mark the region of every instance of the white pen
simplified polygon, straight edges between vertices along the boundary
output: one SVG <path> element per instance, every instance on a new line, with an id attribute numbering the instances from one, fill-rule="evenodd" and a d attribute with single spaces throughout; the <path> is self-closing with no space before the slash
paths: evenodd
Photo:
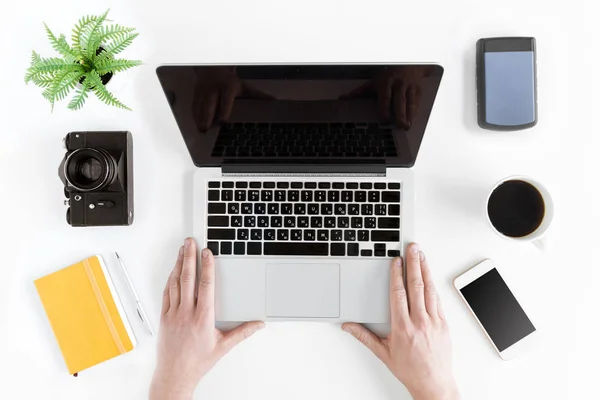
<path id="1" fill-rule="evenodd" d="M 133 293 L 136 303 L 136 310 L 138 315 L 142 322 L 147 328 L 152 336 L 154 336 L 153 329 L 152 331 L 151 325 L 142 305 L 133 284 L 124 264 L 116 251 L 115 254 L 118 261 L 122 271 L 125 276 L 132 293 Z"/>

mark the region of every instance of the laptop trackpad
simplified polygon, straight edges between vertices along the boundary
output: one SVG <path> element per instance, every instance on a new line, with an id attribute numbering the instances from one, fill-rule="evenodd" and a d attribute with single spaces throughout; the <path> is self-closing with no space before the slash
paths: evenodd
<path id="1" fill-rule="evenodd" d="M 340 264 L 324 264 L 309 263 L 303 264 L 267 264 L 266 275 L 266 317 L 302 318 L 338 318 L 340 314 Z"/>

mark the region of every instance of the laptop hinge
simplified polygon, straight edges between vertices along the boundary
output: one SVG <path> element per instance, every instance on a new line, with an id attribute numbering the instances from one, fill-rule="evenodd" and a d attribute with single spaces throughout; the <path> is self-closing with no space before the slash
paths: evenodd
<path id="1" fill-rule="evenodd" d="M 236 163 L 222 165 L 222 171 L 223 175 L 244 175 L 249 176 L 258 175 L 263 176 L 286 175 L 300 175 L 307 176 L 316 175 L 333 176 L 337 175 L 366 176 L 385 176 L 386 172 L 386 163 L 366 164 L 359 163 L 355 164 L 258 164 L 250 163 L 246 164 Z"/>

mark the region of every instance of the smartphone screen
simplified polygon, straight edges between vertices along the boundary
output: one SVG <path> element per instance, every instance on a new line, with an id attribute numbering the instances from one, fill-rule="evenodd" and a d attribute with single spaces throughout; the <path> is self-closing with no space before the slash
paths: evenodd
<path id="1" fill-rule="evenodd" d="M 532 333 L 536 330 L 532 323 L 496 269 L 494 268 L 461 289 L 461 293 L 492 340 L 499 352 L 503 351 Z"/>

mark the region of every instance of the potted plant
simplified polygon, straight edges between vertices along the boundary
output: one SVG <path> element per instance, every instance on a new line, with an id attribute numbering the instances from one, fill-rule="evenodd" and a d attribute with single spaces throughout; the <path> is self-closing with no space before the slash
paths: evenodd
<path id="1" fill-rule="evenodd" d="M 50 103 L 53 111 L 55 102 L 62 100 L 75 88 L 75 93 L 67 107 L 72 110 L 78 110 L 83 106 L 90 92 L 94 93 L 101 101 L 109 105 L 129 110 L 131 109 L 118 100 L 106 87 L 114 74 L 141 65 L 141 61 L 128 60 L 115 57 L 129 46 L 138 35 L 133 28 L 124 27 L 116 24 L 104 26 L 108 13 L 108 9 L 104 14 L 97 16 L 86 16 L 80 19 L 74 28 L 71 36 L 72 44 L 68 43 L 64 35 L 56 37 L 45 23 L 46 32 L 53 48 L 59 53 L 61 57 L 43 58 L 34 51 L 32 55 L 31 64 L 25 76 L 25 83 L 33 82 L 37 86 L 44 89 L 42 94 Z"/>

